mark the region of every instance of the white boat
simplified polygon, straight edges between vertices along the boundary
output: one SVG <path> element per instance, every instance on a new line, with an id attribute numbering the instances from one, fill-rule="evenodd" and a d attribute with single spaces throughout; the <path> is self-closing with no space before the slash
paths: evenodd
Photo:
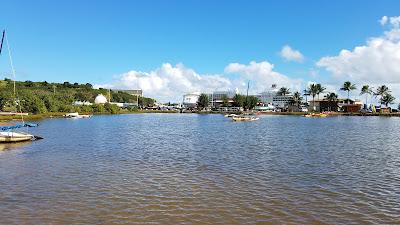
<path id="1" fill-rule="evenodd" d="M 229 117 L 227 118 L 237 116 L 237 114 L 225 114 L 224 117 Z"/>
<path id="2" fill-rule="evenodd" d="M 37 138 L 33 135 L 27 133 L 21 132 L 7 131 L 3 131 L 1 132 L 0 133 L 0 143 L 14 142 L 31 141 L 36 139 Z"/>
<path id="3" fill-rule="evenodd" d="M 232 120 L 235 122 L 242 122 L 253 121 L 257 121 L 259 118 L 253 115 L 236 115 L 232 117 Z"/>
<path id="4" fill-rule="evenodd" d="M 77 118 L 75 119 L 82 118 L 89 118 L 93 115 L 80 115 L 80 114 L 76 112 L 74 113 L 68 113 L 65 115 L 64 116 L 64 117 L 69 118 Z"/>
<path id="5" fill-rule="evenodd" d="M 14 130 L 16 129 L 32 127 L 36 127 L 37 125 L 38 124 L 26 123 L 25 124 L 23 117 L 27 113 L 23 113 L 21 107 L 20 100 L 19 102 L 18 96 L 15 100 L 17 104 L 19 112 L 13 113 L 10 114 L 13 115 L 20 115 L 22 124 L 9 126 L 1 126 L 0 129 L 0 143 L 21 142 L 26 141 L 30 141 L 43 138 L 35 136 L 34 135 L 23 132 L 15 132 Z M 14 89 L 13 88 L 14 95 L 12 96 L 17 96 L 16 91 L 15 77 L 16 77 L 11 55 L 10 47 L 8 43 L 8 40 L 5 34 L 5 29 L 2 34 L 2 36 L 0 46 L 0 53 L 1 53 L 4 40 L 7 45 L 8 52 L 10 61 L 10 65 L 12 70 Z"/>

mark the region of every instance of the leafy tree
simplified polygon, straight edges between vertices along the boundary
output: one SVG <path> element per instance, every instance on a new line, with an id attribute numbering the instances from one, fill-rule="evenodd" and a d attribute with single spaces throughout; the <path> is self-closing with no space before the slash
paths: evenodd
<path id="1" fill-rule="evenodd" d="M 104 105 L 104 109 L 109 113 L 113 114 L 117 114 L 120 110 L 120 108 L 116 105 L 115 104 L 105 103 Z"/>
<path id="2" fill-rule="evenodd" d="M 290 94 L 290 89 L 285 87 L 281 87 L 278 92 L 277 94 L 281 96 L 285 96 Z"/>
<path id="3" fill-rule="evenodd" d="M 290 104 L 295 105 L 299 108 L 300 108 L 301 103 L 303 98 L 302 98 L 300 93 L 297 90 L 293 95 L 293 97 L 290 102 Z"/>
<path id="4" fill-rule="evenodd" d="M 367 105 L 368 95 L 371 95 L 373 92 L 369 85 L 363 85 L 361 89 L 360 95 L 366 95 L 366 103 Z"/>
<path id="5" fill-rule="evenodd" d="M 233 98 L 233 105 L 236 107 L 244 107 L 245 101 L 245 96 L 239 94 L 235 94 L 235 96 Z"/>
<path id="6" fill-rule="evenodd" d="M 316 83 L 316 93 L 318 97 L 318 101 L 319 99 L 319 95 L 322 93 L 326 90 L 326 88 L 322 86 L 322 85 L 318 83 L 317 85 Z"/>
<path id="7" fill-rule="evenodd" d="M 330 103 L 331 106 L 332 102 L 337 106 L 336 103 L 337 105 L 338 95 L 336 93 L 330 92 L 332 93 L 329 93 L 325 95 L 325 99 L 329 101 L 328 102 Z M 329 111 L 331 111 L 332 110 L 330 106 L 329 107 Z"/>
<path id="8" fill-rule="evenodd" d="M 203 109 L 208 107 L 209 101 L 208 95 L 203 93 L 203 94 L 200 95 L 198 100 L 197 102 L 197 106 L 200 110 L 204 110 Z"/>
<path id="9" fill-rule="evenodd" d="M 256 105 L 257 107 L 257 105 L 259 101 L 257 97 L 255 96 L 248 96 L 247 99 L 246 103 L 246 107 L 245 108 L 250 110 L 254 108 Z"/>
<path id="10" fill-rule="evenodd" d="M 222 98 L 222 106 L 224 107 L 228 107 L 229 105 L 229 100 L 227 96 L 228 95 L 223 95 Z"/>
<path id="11" fill-rule="evenodd" d="M 347 91 L 347 96 L 348 94 L 347 100 L 348 98 L 348 102 L 349 104 L 350 96 L 349 98 L 350 92 L 351 91 L 356 89 L 356 87 L 354 83 L 353 85 L 350 81 L 346 81 L 340 89 L 340 90 L 345 91 Z"/>
<path id="12" fill-rule="evenodd" d="M 387 94 L 384 94 L 380 101 L 380 103 L 385 105 L 387 108 L 389 104 L 393 104 L 395 99 L 397 99 L 389 93 L 385 93 Z"/>
<path id="13" fill-rule="evenodd" d="M 308 105 L 308 103 L 307 99 L 308 101 L 307 97 L 311 95 L 309 90 L 308 89 L 304 89 L 306 90 L 303 90 L 303 95 L 304 95 L 306 99 L 305 98 L 306 103 L 304 103 Z"/>
<path id="14" fill-rule="evenodd" d="M 383 101 L 382 101 L 385 95 L 390 94 L 391 91 L 389 89 L 386 85 L 382 85 L 378 87 L 374 93 L 374 95 L 375 97 L 380 96 L 380 103 L 382 104 Z"/>
<path id="15" fill-rule="evenodd" d="M 316 84 L 310 84 L 309 88 L 308 86 L 308 91 L 312 97 L 312 101 L 313 111 L 315 107 L 315 103 L 314 101 L 315 97 L 318 93 L 318 88 Z"/>

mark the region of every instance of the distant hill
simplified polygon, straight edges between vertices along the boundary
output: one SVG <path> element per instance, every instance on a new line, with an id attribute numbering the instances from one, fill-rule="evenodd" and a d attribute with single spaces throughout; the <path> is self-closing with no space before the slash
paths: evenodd
<path id="1" fill-rule="evenodd" d="M 108 89 L 93 89 L 93 86 L 89 83 L 83 84 L 66 82 L 62 83 L 35 82 L 29 81 L 16 81 L 16 97 L 13 92 L 14 84 L 13 80 L 7 79 L 0 80 L 0 111 L 17 111 L 21 108 L 22 112 L 27 112 L 37 114 L 51 112 L 72 112 L 103 113 L 107 112 L 112 113 L 116 113 L 120 110 L 117 106 L 109 104 L 86 106 L 73 106 L 73 102 L 78 101 L 94 103 L 94 99 L 98 94 L 102 94 L 108 97 Z M 111 91 L 111 102 L 136 103 L 137 97 L 121 91 Z M 144 97 L 139 97 L 139 106 L 143 107 L 152 106 L 156 100 Z M 21 107 L 19 107 L 16 99 L 19 99 Z"/>

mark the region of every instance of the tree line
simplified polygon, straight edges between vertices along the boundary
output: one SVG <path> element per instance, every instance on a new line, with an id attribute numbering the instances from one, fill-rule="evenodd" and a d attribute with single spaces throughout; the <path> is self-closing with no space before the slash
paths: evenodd
<path id="1" fill-rule="evenodd" d="M 96 113 L 118 113 L 121 109 L 115 105 L 107 103 L 103 105 L 99 104 L 77 106 L 73 106 L 73 102 L 77 101 L 94 103 L 95 97 L 100 94 L 107 96 L 109 91 L 108 89 L 93 89 L 93 86 L 89 83 L 84 84 L 64 82 L 65 83 L 50 83 L 46 82 L 18 81 L 15 82 L 16 88 L 16 92 L 14 96 L 14 84 L 12 80 L 6 78 L 6 79 L 0 81 L 0 111 L 19 111 L 37 114 L 52 112 L 73 112 Z M 135 103 L 139 100 L 139 106 L 142 107 L 152 106 L 155 101 L 154 99 L 142 97 L 137 98 L 127 93 L 119 91 L 110 91 L 111 97 L 111 102 Z M 134 107 L 128 110 L 135 110 Z"/>

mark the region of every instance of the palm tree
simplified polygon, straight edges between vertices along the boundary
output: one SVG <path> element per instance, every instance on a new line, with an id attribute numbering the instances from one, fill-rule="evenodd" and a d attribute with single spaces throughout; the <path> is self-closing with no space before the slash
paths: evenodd
<path id="1" fill-rule="evenodd" d="M 387 93 L 383 95 L 380 101 L 380 103 L 385 105 L 387 108 L 389 104 L 393 104 L 395 99 L 396 98 L 389 93 Z"/>
<path id="2" fill-rule="evenodd" d="M 310 84 L 310 86 L 308 88 L 308 94 L 309 92 L 312 97 L 313 106 L 313 110 L 314 110 L 315 104 L 314 100 L 316 95 L 317 95 L 318 91 L 318 88 L 316 84 Z"/>
<path id="3" fill-rule="evenodd" d="M 350 99 L 349 95 L 350 91 L 355 90 L 356 88 L 355 84 L 353 84 L 349 81 L 346 81 L 340 89 L 340 90 L 345 91 L 347 91 L 348 96 L 347 100 L 348 98 L 348 104 Z"/>
<path id="4" fill-rule="evenodd" d="M 331 103 L 334 102 L 336 103 L 338 98 L 338 95 L 336 93 L 330 92 L 332 93 L 329 93 L 325 95 L 325 99 L 328 100 L 329 104 L 330 102 L 329 107 L 329 111 L 331 111 Z"/>
<path id="5" fill-rule="evenodd" d="M 297 105 L 298 108 L 300 108 L 300 104 L 301 104 L 303 98 L 302 98 L 300 93 L 297 91 L 293 94 L 293 96 L 291 102 L 293 105 Z"/>
<path id="6" fill-rule="evenodd" d="M 306 104 L 308 105 L 307 95 L 308 96 L 310 96 L 310 94 L 309 90 L 305 89 L 303 90 L 303 94 L 305 97 Z"/>
<path id="7" fill-rule="evenodd" d="M 197 105 L 200 110 L 204 110 L 203 109 L 208 107 L 209 102 L 209 98 L 208 95 L 203 93 L 203 94 L 200 95 L 197 102 Z"/>
<path id="8" fill-rule="evenodd" d="M 361 89 L 360 95 L 366 95 L 366 102 L 365 104 L 367 105 L 368 94 L 369 95 L 373 93 L 373 92 L 369 85 L 363 85 Z"/>
<path id="9" fill-rule="evenodd" d="M 325 91 L 327 89 L 320 84 L 316 84 L 317 93 L 318 99 L 319 101 L 319 95 Z"/>
<path id="10" fill-rule="evenodd" d="M 285 87 L 281 87 L 278 92 L 277 94 L 281 96 L 285 96 L 290 94 L 290 89 Z"/>
<path id="11" fill-rule="evenodd" d="M 373 94 L 375 97 L 380 96 L 381 96 L 380 101 L 382 105 L 382 101 L 383 97 L 391 92 L 387 86 L 385 85 L 381 85 L 383 86 L 379 86 Z"/>

